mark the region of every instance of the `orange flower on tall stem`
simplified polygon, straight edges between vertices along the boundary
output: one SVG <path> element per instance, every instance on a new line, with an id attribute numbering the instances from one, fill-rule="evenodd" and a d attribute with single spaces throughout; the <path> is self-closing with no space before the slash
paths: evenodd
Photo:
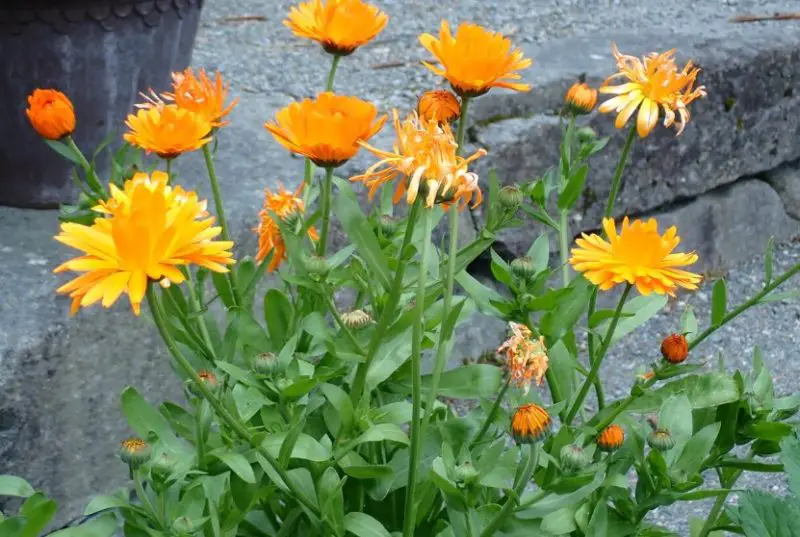
<path id="1" fill-rule="evenodd" d="M 140 109 L 136 114 L 130 114 L 125 122 L 130 131 L 124 134 L 124 139 L 128 142 L 143 149 L 149 153 L 152 152 L 165 159 L 172 159 L 185 152 L 197 150 L 212 140 L 211 134 L 212 126 L 206 117 L 188 110 L 181 108 L 173 104 Z"/>
<path id="2" fill-rule="evenodd" d="M 57 293 L 69 295 L 72 299 L 71 313 L 77 313 L 78 309 L 102 301 L 104 308 L 113 305 L 124 292 L 128 295 L 135 315 L 139 315 L 142 301 L 149 281 L 157 281 L 165 286 L 186 280 L 180 266 L 197 265 L 215 272 L 228 272 L 226 265 L 234 263 L 231 251 L 233 242 L 211 240 L 220 234 L 221 228 L 213 226 L 214 218 L 208 215 L 205 201 L 199 201 L 196 193 L 169 186 L 166 173 L 155 171 L 150 177 L 145 173 L 138 173 L 124 184 L 123 190 L 110 184 L 111 197 L 93 208 L 107 217 L 97 218 L 91 226 L 74 223 L 61 223 L 61 232 L 54 238 L 59 242 L 83 252 L 82 256 L 71 259 L 56 268 L 54 272 L 76 271 L 82 274 L 59 288 Z"/>
<path id="3" fill-rule="evenodd" d="M 541 385 L 548 368 L 549 361 L 547 356 L 543 336 L 536 340 L 532 338 L 531 330 L 527 326 L 511 321 L 510 325 L 512 336 L 497 349 L 497 353 L 505 355 L 507 367 L 511 376 L 512 381 L 527 394 L 533 381 Z"/>
<path id="4" fill-rule="evenodd" d="M 28 106 L 26 113 L 35 131 L 44 138 L 51 140 L 59 140 L 72 134 L 75 130 L 76 120 L 72 103 L 66 95 L 59 91 L 51 89 L 35 89 L 28 99 Z"/>
<path id="5" fill-rule="evenodd" d="M 474 97 L 484 94 L 494 87 L 511 89 L 517 91 L 530 91 L 530 84 L 515 82 L 522 77 L 516 72 L 532 65 L 532 59 L 524 58 L 522 51 L 514 47 L 511 41 L 499 33 L 492 32 L 478 25 L 470 23 L 461 23 L 453 36 L 448 22 L 442 20 L 438 38 L 426 33 L 419 37 L 420 42 L 441 64 L 440 68 L 429 62 L 423 62 L 430 70 L 448 80 L 456 93 L 463 97 Z"/>
<path id="6" fill-rule="evenodd" d="M 262 262 L 272 252 L 272 257 L 267 268 L 270 273 L 276 270 L 287 256 L 286 247 L 280 227 L 275 217 L 284 222 L 289 222 L 292 216 L 302 214 L 305 209 L 303 200 L 299 197 L 305 184 L 301 184 L 299 188 L 293 193 L 286 190 L 281 185 L 278 192 L 274 193 L 266 188 L 263 208 L 259 214 L 260 219 L 258 227 L 253 230 L 259 237 L 258 251 L 256 257 L 257 262 Z M 316 229 L 312 226 L 308 231 L 309 238 L 313 241 L 317 241 L 319 237 Z"/>
<path id="7" fill-rule="evenodd" d="M 675 125 L 677 131 L 676 135 L 680 135 L 691 117 L 687 106 L 698 98 L 707 96 L 704 86 L 694 87 L 699 70 L 690 60 L 681 70 L 677 65 L 675 59 L 675 49 L 660 53 L 652 53 L 641 59 L 620 53 L 615 44 L 611 44 L 617 63 L 618 72 L 607 79 L 599 89 L 600 93 L 617 95 L 600 105 L 599 111 L 605 113 L 617 113 L 615 124 L 616 128 L 623 128 L 638 109 L 636 128 L 640 137 L 644 138 L 653 131 L 663 110 L 665 128 Z M 612 86 L 611 82 L 619 79 L 625 80 L 620 85 Z"/>
<path id="8" fill-rule="evenodd" d="M 172 92 L 163 93 L 163 99 L 173 102 L 181 109 L 189 110 L 205 118 L 214 127 L 220 127 L 225 125 L 229 122 L 223 120 L 238 103 L 238 99 L 226 103 L 229 90 L 229 84 L 224 83 L 220 71 L 215 72 L 213 80 L 208 76 L 204 69 L 199 69 L 197 76 L 190 67 L 183 71 L 172 73 Z"/>
<path id="9" fill-rule="evenodd" d="M 424 195 L 427 208 L 439 202 L 446 208 L 458 203 L 462 208 L 471 203 L 474 208 L 482 202 L 482 194 L 478 185 L 477 174 L 468 171 L 469 164 L 476 159 L 485 155 L 487 151 L 480 149 L 467 158 L 456 155 L 457 145 L 448 124 L 441 124 L 434 119 L 424 121 L 414 112 L 401 122 L 396 109 L 393 113 L 393 122 L 397 137 L 392 151 L 384 151 L 363 143 L 364 147 L 381 159 L 366 170 L 364 174 L 351 177 L 350 181 L 361 182 L 368 186 L 370 200 L 381 186 L 399 177 L 393 200 L 397 204 L 405 193 L 408 204 L 412 204 L 419 195 Z"/>
<path id="10" fill-rule="evenodd" d="M 361 0 L 310 0 L 291 8 L 284 23 L 296 36 L 306 38 L 320 43 L 326 52 L 341 56 L 350 54 L 376 37 L 387 24 L 388 16 L 376 7 Z"/>
<path id="11" fill-rule="evenodd" d="M 360 148 L 359 143 L 368 140 L 381 129 L 386 119 L 386 115 L 378 117 L 377 109 L 373 104 L 354 97 L 336 95 L 330 92 L 323 92 L 315 99 L 305 99 L 300 102 L 294 102 L 277 112 L 274 121 L 265 123 L 265 127 L 281 145 L 290 151 L 308 157 L 317 165 L 323 167 L 338 167 L 354 156 Z"/>
<path id="12" fill-rule="evenodd" d="M 569 261 L 576 271 L 580 272 L 601 290 L 608 290 L 618 284 L 625 282 L 636 286 L 642 295 L 653 293 L 674 296 L 678 287 L 694 290 L 701 281 L 701 276 L 678 268 L 697 262 L 697 253 L 672 253 L 680 242 L 676 227 L 669 228 L 663 235 L 659 234 L 657 221 L 652 218 L 646 221 L 636 220 L 632 223 L 625 216 L 620 232 L 616 230 L 614 218 L 603 219 L 603 227 L 608 237 L 608 242 L 596 234 L 584 234 L 576 241 L 577 247 L 572 249 L 572 256 Z"/>

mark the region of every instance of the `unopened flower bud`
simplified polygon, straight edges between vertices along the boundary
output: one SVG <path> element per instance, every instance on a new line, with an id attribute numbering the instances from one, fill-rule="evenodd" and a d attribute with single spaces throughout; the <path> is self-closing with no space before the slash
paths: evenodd
<path id="1" fill-rule="evenodd" d="M 516 442 L 522 444 L 531 444 L 545 439 L 550 433 L 552 422 L 551 418 L 545 409 L 533 403 L 523 405 L 517 409 L 512 418 L 511 429 L 512 435 Z"/>
<path id="2" fill-rule="evenodd" d="M 397 232 L 398 228 L 398 219 L 390 215 L 380 215 L 378 223 L 379 227 L 384 236 L 392 236 Z"/>
<path id="3" fill-rule="evenodd" d="M 568 473 L 580 470 L 586 467 L 589 463 L 589 454 L 580 446 L 573 444 L 562 447 L 560 454 L 560 458 L 563 470 Z"/>
<path id="4" fill-rule="evenodd" d="M 571 113 L 576 115 L 589 114 L 593 109 L 597 101 L 597 97 L 598 93 L 596 89 L 592 88 L 585 83 L 581 82 L 577 82 L 570 87 L 565 96 L 565 103 L 568 109 Z"/>
<path id="5" fill-rule="evenodd" d="M 576 136 L 578 141 L 581 145 L 585 144 L 590 143 L 596 140 L 598 136 L 597 132 L 593 128 L 586 126 L 576 129 Z"/>
<path id="6" fill-rule="evenodd" d="M 347 327 L 351 329 L 358 329 L 368 325 L 372 322 L 372 317 L 366 312 L 360 309 L 358 309 L 344 313 L 341 316 L 342 320 Z"/>
<path id="7" fill-rule="evenodd" d="M 512 272 L 521 279 L 526 279 L 535 275 L 536 271 L 533 261 L 530 257 L 524 256 L 513 260 L 510 265 Z"/>
<path id="8" fill-rule="evenodd" d="M 257 373 L 264 375 L 272 375 L 281 371 L 281 364 L 277 355 L 271 352 L 258 353 L 254 358 L 251 365 L 253 370 Z"/>
<path id="9" fill-rule="evenodd" d="M 598 436 L 596 440 L 597 446 L 601 451 L 610 452 L 614 451 L 623 445 L 625 436 L 623 428 L 615 423 L 605 428 Z"/>
<path id="10" fill-rule="evenodd" d="M 460 104 L 456 96 L 451 92 L 447 90 L 432 90 L 421 95 L 418 101 L 417 111 L 420 117 L 424 120 L 436 120 L 441 123 L 448 123 L 456 119 L 460 116 Z"/>
<path id="11" fill-rule="evenodd" d="M 688 342 L 683 334 L 671 334 L 664 339 L 661 345 L 661 352 L 664 359 L 670 363 L 675 364 L 681 363 L 687 359 L 689 350 Z"/>
<path id="12" fill-rule="evenodd" d="M 524 200 L 524 195 L 518 186 L 514 185 L 507 185 L 500 189 L 498 197 L 500 204 L 506 209 L 510 211 L 516 211 L 522 204 Z"/>
<path id="13" fill-rule="evenodd" d="M 470 484 L 475 482 L 479 477 L 479 473 L 469 461 L 465 461 L 465 462 L 456 466 L 454 470 L 456 481 L 465 484 Z"/>
<path id="14" fill-rule="evenodd" d="M 652 431 L 648 434 L 647 441 L 648 445 L 652 448 L 664 452 L 670 450 L 675 446 L 675 440 L 669 431 L 665 429 L 657 429 Z"/>
<path id="15" fill-rule="evenodd" d="M 218 379 L 215 373 L 209 370 L 201 370 L 197 372 L 202 384 L 211 392 L 215 392 L 218 386 Z M 198 397 L 202 397 L 203 393 L 197 385 L 192 379 L 188 379 L 186 382 L 187 387 L 192 394 Z"/>
<path id="16" fill-rule="evenodd" d="M 140 438 L 135 437 L 131 437 L 121 441 L 119 452 L 120 458 L 133 469 L 138 468 L 150 460 L 152 449 L 148 443 Z"/>
<path id="17" fill-rule="evenodd" d="M 195 523 L 189 518 L 185 516 L 182 516 L 175 519 L 172 524 L 172 532 L 177 535 L 182 536 L 191 535 L 195 533 L 198 529 Z"/>
<path id="18" fill-rule="evenodd" d="M 323 257 L 312 255 L 305 258 L 305 269 L 312 278 L 324 279 L 327 275 L 329 270 L 328 260 Z"/>
<path id="19" fill-rule="evenodd" d="M 162 452 L 150 461 L 150 469 L 153 476 L 157 479 L 164 481 L 173 473 L 176 467 L 177 461 L 172 457 L 166 453 Z"/>

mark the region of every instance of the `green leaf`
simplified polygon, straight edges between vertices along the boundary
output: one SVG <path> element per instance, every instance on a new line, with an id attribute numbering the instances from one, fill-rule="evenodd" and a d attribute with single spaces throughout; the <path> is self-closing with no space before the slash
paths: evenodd
<path id="1" fill-rule="evenodd" d="M 572 505 L 576 505 L 588 497 L 603 484 L 605 477 L 605 471 L 602 469 L 595 474 L 591 482 L 576 490 L 567 494 L 551 494 L 539 500 L 528 508 L 518 512 L 517 516 L 522 519 L 531 519 L 540 518 L 561 508 Z M 523 495 L 521 502 L 524 504 L 528 494 L 535 494 L 535 492 L 531 492 Z"/>
<path id="2" fill-rule="evenodd" d="M 176 452 L 185 452 L 185 447 L 175 434 L 167 419 L 149 405 L 143 397 L 132 387 L 128 387 L 121 393 L 121 403 L 123 412 L 131 427 L 142 439 L 147 439 L 150 433 L 154 433 L 169 450 Z"/>
<path id="3" fill-rule="evenodd" d="M 696 433 L 685 445 L 681 454 L 675 461 L 672 467 L 673 471 L 682 472 L 689 476 L 693 475 L 698 472 L 701 468 L 705 459 L 710 453 L 721 427 L 721 423 L 717 422 L 707 426 Z"/>
<path id="4" fill-rule="evenodd" d="M 608 537 L 608 505 L 604 502 L 599 502 L 595 508 L 589 523 L 586 537 Z"/>
<path id="5" fill-rule="evenodd" d="M 657 389 L 648 392 L 633 402 L 628 410 L 632 412 L 648 412 L 658 410 L 666 400 L 674 394 L 684 393 L 688 397 L 693 409 L 708 408 L 715 407 L 738 400 L 740 396 L 739 389 L 735 381 L 724 373 L 711 373 L 713 374 L 683 377 L 668 383 Z"/>
<path id="6" fill-rule="evenodd" d="M 44 142 L 52 149 L 62 156 L 83 169 L 83 161 L 77 153 L 70 146 L 65 143 L 60 141 L 44 139 Z"/>
<path id="7" fill-rule="evenodd" d="M 588 170 L 588 166 L 583 164 L 574 171 L 569 178 L 567 183 L 560 195 L 558 199 L 558 209 L 565 210 L 571 208 L 577 200 L 583 190 Z"/>
<path id="8" fill-rule="evenodd" d="M 766 286 L 770 284 L 772 280 L 774 267 L 774 237 L 771 236 L 766 243 L 764 259 L 764 285 Z"/>
<path id="9" fill-rule="evenodd" d="M 234 452 L 211 452 L 209 455 L 216 457 L 235 473 L 244 481 L 247 483 L 252 484 L 256 483 L 255 475 L 251 466 L 247 459 L 242 454 Z"/>
<path id="10" fill-rule="evenodd" d="M 317 485 L 318 502 L 321 507 L 321 512 L 322 518 L 328 522 L 333 529 L 335 535 L 341 535 L 344 530 L 344 498 L 342 490 L 345 480 L 341 479 L 336 471 L 333 467 L 328 467 L 319 478 Z"/>
<path id="11" fill-rule="evenodd" d="M 365 432 L 355 439 L 351 441 L 348 445 L 350 449 L 364 443 L 386 441 L 396 442 L 407 446 L 410 442 L 407 435 L 399 426 L 388 423 L 373 425 Z"/>
<path id="12" fill-rule="evenodd" d="M 786 423 L 774 422 L 756 422 L 746 425 L 744 432 L 749 436 L 757 439 L 769 441 L 778 442 L 794 432 L 794 426 Z"/>
<path id="13" fill-rule="evenodd" d="M 128 507 L 130 503 L 124 499 L 116 496 L 103 495 L 95 497 L 91 500 L 84 510 L 83 515 L 86 516 L 92 515 L 108 509 L 116 509 L 124 507 Z"/>
<path id="14" fill-rule="evenodd" d="M 288 468 L 291 456 L 302 432 L 302 430 L 305 424 L 305 420 L 301 419 L 288 431 L 280 446 L 277 459 L 280 466 Z"/>
<path id="15" fill-rule="evenodd" d="M 771 409 L 773 405 L 774 397 L 774 389 L 772 377 L 762 358 L 759 347 L 755 345 L 753 353 L 753 374 L 754 378 L 753 385 L 753 392 L 757 400 L 763 407 Z"/>
<path id="16" fill-rule="evenodd" d="M 272 288 L 265 293 L 263 301 L 264 317 L 269 335 L 270 339 L 276 347 L 282 347 L 288 339 L 290 335 L 292 320 L 294 316 L 294 310 L 291 303 L 284 293 L 277 289 Z"/>
<path id="17" fill-rule="evenodd" d="M 675 441 L 675 446 L 665 454 L 667 464 L 671 466 L 693 434 L 693 425 L 692 406 L 690 401 L 684 393 L 680 393 L 667 398 L 660 408 L 658 419 L 658 426 L 669 431 Z"/>
<path id="18" fill-rule="evenodd" d="M 334 199 L 334 209 L 343 229 L 357 249 L 372 273 L 376 277 L 383 288 L 388 291 L 393 283 L 387 260 L 382 251 L 378 239 L 374 234 L 371 226 L 356 202 L 346 195 L 340 195 Z"/>
<path id="19" fill-rule="evenodd" d="M 41 493 L 35 493 L 26 500 L 20 509 L 19 514 L 26 519 L 26 523 L 19 537 L 37 537 L 42 531 L 51 521 L 57 510 L 56 502 L 46 497 Z"/>
<path id="20" fill-rule="evenodd" d="M 798 498 L 800 498 L 800 440 L 793 436 L 787 436 L 781 442 L 781 461 L 783 462 L 788 478 L 790 490 Z"/>
<path id="21" fill-rule="evenodd" d="M 740 495 L 737 508 L 728 510 L 734 521 L 739 524 L 747 537 L 800 537 L 800 510 L 797 505 L 760 491 L 750 491 Z"/>
<path id="22" fill-rule="evenodd" d="M 455 277 L 455 279 L 465 292 L 475 303 L 481 313 L 500 318 L 504 317 L 493 303 L 505 302 L 505 298 L 496 291 L 484 285 L 466 271 L 461 271 Z"/>
<path id="23" fill-rule="evenodd" d="M 226 308 L 231 308 L 235 306 L 235 301 L 228 277 L 224 273 L 212 272 L 211 277 L 214 288 L 221 299 Z"/>
<path id="24" fill-rule="evenodd" d="M 575 381 L 576 359 L 569 351 L 560 338 L 548 351 L 549 359 L 549 368 L 553 373 L 564 398 L 568 401 L 571 399 Z"/>
<path id="25" fill-rule="evenodd" d="M 253 387 L 247 387 L 241 384 L 236 384 L 233 388 L 232 395 L 238 414 L 246 423 L 265 406 L 273 406 L 275 403 L 267 398 L 257 389 Z"/>
<path id="26" fill-rule="evenodd" d="M 759 301 L 759 303 L 765 303 L 788 300 L 792 300 L 800 297 L 800 289 L 796 289 L 794 290 L 777 293 L 773 291 Z"/>
<path id="27" fill-rule="evenodd" d="M 531 206 L 524 203 L 521 207 L 522 210 L 532 218 L 537 221 L 551 228 L 557 232 L 559 228 L 559 224 L 543 210 Z"/>
<path id="28" fill-rule="evenodd" d="M 346 432 L 352 427 L 354 411 L 351 399 L 346 392 L 337 386 L 325 383 L 320 385 L 322 393 L 336 410 L 341 421 L 343 430 Z"/>
<path id="29" fill-rule="evenodd" d="M 317 462 L 324 462 L 330 460 L 330 453 L 328 449 L 308 434 L 301 433 L 297 439 L 291 454 L 292 458 L 312 461 Z M 261 445 L 268 450 L 273 456 L 277 458 L 281 447 L 289 433 L 279 433 L 268 436 Z"/>
<path id="30" fill-rule="evenodd" d="M 536 273 L 540 273 L 548 268 L 550 251 L 549 244 L 549 239 L 547 233 L 542 233 L 533 243 L 526 255 L 532 259 Z"/>
<path id="31" fill-rule="evenodd" d="M 540 326 L 542 333 L 554 340 L 560 338 L 573 327 L 588 305 L 593 286 L 590 282 L 581 276 L 573 280 L 569 287 L 573 291 L 560 299 L 556 307 L 542 316 Z"/>
<path id="32" fill-rule="evenodd" d="M 680 320 L 681 333 L 691 340 L 698 331 L 698 323 L 692 307 L 691 305 L 687 305 L 682 312 Z"/>
<path id="33" fill-rule="evenodd" d="M 368 514 L 357 512 L 350 512 L 345 515 L 344 520 L 344 526 L 346 531 L 360 537 L 391 537 L 390 534 L 380 522 Z"/>
<path id="34" fill-rule="evenodd" d="M 503 373 L 502 369 L 491 365 L 483 364 L 474 364 L 445 371 L 441 376 L 437 396 L 458 399 L 479 399 L 483 397 L 490 397 L 497 393 L 501 385 Z M 422 377 L 422 392 L 429 390 L 432 378 L 430 374 Z"/>
<path id="35" fill-rule="evenodd" d="M 545 516 L 542 520 L 541 529 L 549 535 L 568 535 L 577 529 L 577 524 L 575 519 L 576 509 L 577 505 L 570 505 L 559 509 Z"/>
<path id="36" fill-rule="evenodd" d="M 35 492 L 32 486 L 22 478 L 11 475 L 0 475 L 0 496 L 11 496 L 25 498 L 32 496 Z"/>
<path id="37" fill-rule="evenodd" d="M 628 301 L 623 308 L 623 313 L 630 315 L 620 319 L 611 340 L 612 345 L 623 337 L 642 325 L 661 311 L 667 303 L 668 297 L 665 295 L 652 294 L 648 296 L 638 296 Z"/>
<path id="38" fill-rule="evenodd" d="M 109 513 L 101 516 L 79 526 L 69 528 L 54 532 L 48 537 L 111 537 L 117 533 L 119 523 L 113 513 Z"/>
<path id="39" fill-rule="evenodd" d="M 714 285 L 712 291 L 712 299 L 711 322 L 714 327 L 720 325 L 725 315 L 727 307 L 727 294 L 725 280 L 720 278 Z"/>
<path id="40" fill-rule="evenodd" d="M 407 423 L 411 420 L 412 414 L 412 404 L 407 401 L 397 401 L 399 402 L 390 403 L 376 409 L 371 409 L 369 412 L 370 420 L 375 423 L 389 423 L 400 424 Z"/>

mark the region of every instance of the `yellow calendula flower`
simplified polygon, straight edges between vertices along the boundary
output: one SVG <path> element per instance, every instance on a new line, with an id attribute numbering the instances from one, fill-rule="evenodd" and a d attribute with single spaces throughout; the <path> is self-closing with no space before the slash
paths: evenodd
<path id="1" fill-rule="evenodd" d="M 548 360 L 543 336 L 536 340 L 532 338 L 532 334 L 529 328 L 522 324 L 511 322 L 510 325 L 512 336 L 497 349 L 497 353 L 505 356 L 506 364 L 513 382 L 527 394 L 533 381 L 540 385 L 548 368 Z"/>
<path id="2" fill-rule="evenodd" d="M 313 40 L 321 44 L 326 52 L 341 56 L 350 54 L 376 37 L 387 24 L 388 16 L 376 7 L 361 0 L 310 0 L 291 8 L 288 17 L 283 22 L 296 36 Z"/>
<path id="3" fill-rule="evenodd" d="M 690 60 L 681 70 L 675 62 L 675 49 L 661 53 L 652 53 L 641 59 L 620 53 L 615 44 L 611 46 L 617 62 L 618 72 L 607 79 L 599 89 L 600 93 L 617 95 L 600 105 L 599 111 L 605 113 L 618 113 L 615 123 L 616 128 L 623 128 L 638 109 L 636 124 L 638 135 L 643 138 L 650 134 L 655 127 L 663 110 L 665 128 L 676 125 L 677 135 L 681 134 L 690 118 L 688 105 L 698 98 L 707 96 L 704 86 L 694 87 L 699 70 Z M 610 83 L 619 79 L 624 79 L 623 84 L 612 86 Z"/>
<path id="4" fill-rule="evenodd" d="M 530 91 L 530 84 L 515 82 L 522 77 L 516 72 L 532 65 L 532 59 L 524 58 L 522 51 L 514 47 L 511 41 L 499 33 L 492 32 L 478 25 L 470 23 L 461 23 L 453 36 L 448 22 L 442 20 L 438 39 L 430 34 L 422 34 L 419 38 L 421 44 L 441 63 L 441 68 L 429 62 L 423 62 L 430 70 L 448 80 L 456 93 L 463 97 L 474 97 L 484 94 L 494 87 L 522 91 Z"/>
<path id="5" fill-rule="evenodd" d="M 212 240 L 221 233 L 221 228 L 213 226 L 214 218 L 208 215 L 205 201 L 199 201 L 196 194 L 167 184 L 168 178 L 165 173 L 156 170 L 150 177 L 145 173 L 138 173 L 126 182 L 123 189 L 110 185 L 111 197 L 94 208 L 106 217 L 97 218 L 91 226 L 74 223 L 61 223 L 61 231 L 54 239 L 68 246 L 84 252 L 82 256 L 71 259 L 56 268 L 54 272 L 76 271 L 82 274 L 59 288 L 57 293 L 69 295 L 73 299 L 71 313 L 77 313 L 78 309 L 102 301 L 103 307 L 111 307 L 124 292 L 129 298 L 134 312 L 137 316 L 149 281 L 158 281 L 164 285 L 183 282 L 185 277 L 179 266 L 197 265 L 215 272 L 228 272 L 226 265 L 234 263 L 231 251 L 233 242 Z"/>
<path id="6" fill-rule="evenodd" d="M 275 271 L 287 256 L 285 243 L 279 225 L 275 220 L 273 214 L 285 222 L 294 215 L 303 213 L 305 209 L 303 201 L 299 196 L 302 190 L 302 184 L 295 193 L 286 190 L 281 186 L 278 192 L 274 193 L 266 188 L 263 208 L 259 214 L 259 224 L 253 231 L 259 236 L 259 242 L 256 260 L 261 263 L 272 251 L 272 257 L 267 268 L 269 272 Z M 317 241 L 319 237 L 315 228 L 311 227 L 307 232 L 312 241 Z"/>
<path id="7" fill-rule="evenodd" d="M 125 122 L 130 131 L 124 134 L 124 139 L 131 144 L 141 148 L 148 152 L 156 153 L 160 158 L 171 159 L 184 153 L 196 150 L 211 141 L 212 124 L 206 117 L 189 110 L 181 108 L 174 104 L 155 106 L 139 109 L 136 114 L 130 114 Z"/>
<path id="8" fill-rule="evenodd" d="M 295 102 L 278 111 L 274 121 L 265 123 L 265 127 L 281 145 L 290 151 L 308 157 L 317 165 L 323 167 L 337 167 L 354 157 L 359 148 L 359 143 L 368 140 L 381 129 L 386 119 L 386 115 L 378 117 L 377 109 L 373 104 L 354 97 L 337 95 L 330 92 L 323 92 L 315 99 L 305 99 L 300 102 Z"/>
<path id="9" fill-rule="evenodd" d="M 440 123 L 434 119 L 424 121 L 414 112 L 401 122 L 396 109 L 393 113 L 393 122 L 397 137 L 392 151 L 384 151 L 363 143 L 364 147 L 381 159 L 366 170 L 364 174 L 352 177 L 350 181 L 361 182 L 368 186 L 370 200 L 381 186 L 399 177 L 393 200 L 397 204 L 405 193 L 408 204 L 412 204 L 420 194 L 425 196 L 425 206 L 430 207 L 439 202 L 446 208 L 457 203 L 462 208 L 472 202 L 473 208 L 482 202 L 482 194 L 478 185 L 477 174 L 468 171 L 468 164 L 487 153 L 482 148 L 467 158 L 456 155 L 457 145 L 449 125 Z"/>
<path id="10" fill-rule="evenodd" d="M 632 223 L 625 217 L 618 235 L 613 218 L 603 219 L 603 227 L 608 237 L 608 242 L 596 234 L 584 234 L 576 241 L 577 247 L 572 249 L 572 256 L 569 261 L 576 271 L 583 273 L 586 278 L 602 290 L 607 290 L 624 281 L 635 286 L 645 296 L 651 293 L 674 295 L 678 287 L 694 290 L 701 281 L 701 276 L 678 268 L 697 262 L 698 256 L 694 253 L 672 253 L 680 242 L 676 227 L 669 228 L 663 235 L 659 234 L 657 221 L 652 218 L 646 221 L 636 220 Z"/>

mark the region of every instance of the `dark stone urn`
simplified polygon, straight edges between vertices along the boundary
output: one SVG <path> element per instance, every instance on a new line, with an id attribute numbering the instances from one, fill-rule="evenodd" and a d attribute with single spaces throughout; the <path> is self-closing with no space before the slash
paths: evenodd
<path id="1" fill-rule="evenodd" d="M 45 145 L 32 129 L 26 116 L 27 97 L 34 88 L 53 88 L 64 92 L 73 102 L 77 120 L 74 140 L 88 158 L 112 129 L 121 137 L 126 116 L 140 99 L 138 93 L 151 87 L 160 90 L 168 89 L 171 71 L 181 70 L 188 66 L 200 16 L 203 0 L 1 0 L 0 5 L 0 205 L 34 208 L 50 208 L 75 199 L 76 191 L 70 177 L 71 164 Z M 104 153 L 97 160 L 98 172 L 102 178 L 109 169 L 109 157 Z"/>

